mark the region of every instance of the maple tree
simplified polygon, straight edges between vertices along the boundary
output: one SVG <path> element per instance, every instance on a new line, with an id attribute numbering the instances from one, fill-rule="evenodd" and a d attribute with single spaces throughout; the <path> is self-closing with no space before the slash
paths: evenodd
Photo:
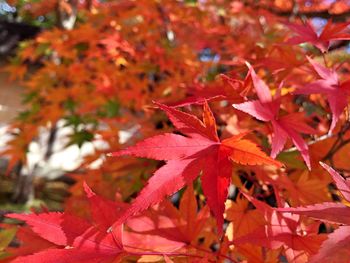
<path id="1" fill-rule="evenodd" d="M 29 147 L 45 129 L 48 133 L 44 161 L 52 159 L 57 132 L 68 127 L 70 131 L 63 147 L 93 145 L 93 152 L 86 156 L 78 168 L 65 174 L 72 184 L 59 212 L 47 202 L 29 211 L 10 211 L 1 227 L 0 256 L 6 262 L 303 262 L 318 262 L 323 259 L 332 262 L 346 262 L 350 261 L 349 232 L 349 182 L 338 173 L 349 174 L 350 126 L 348 107 L 349 89 L 349 65 L 348 42 L 350 38 L 349 19 L 350 7 L 347 1 L 220 1 L 124 0 L 118 1 L 76 0 L 22 1 L 13 0 L 7 2 L 16 7 L 19 16 L 29 23 L 42 25 L 43 29 L 34 39 L 23 41 L 19 46 L 16 54 L 3 69 L 26 88 L 24 102 L 27 107 L 11 124 L 9 131 L 13 134 L 2 154 L 10 159 L 6 173 L 17 180 L 15 200 L 30 203 L 31 197 L 41 193 L 34 181 L 37 164 L 26 174 Z M 94 146 L 97 141 L 104 142 L 104 147 Z M 20 192 L 29 187 L 31 195 Z M 17 227 L 18 221 L 26 223 Z"/>

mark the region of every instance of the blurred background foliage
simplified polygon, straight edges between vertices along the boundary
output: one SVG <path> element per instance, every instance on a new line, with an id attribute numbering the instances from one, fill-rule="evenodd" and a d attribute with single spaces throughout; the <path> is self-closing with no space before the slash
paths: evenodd
<path id="1" fill-rule="evenodd" d="M 224 94 L 226 101 L 238 102 L 239 95 L 235 90 L 241 83 L 229 83 L 219 76 L 223 72 L 243 80 L 246 72 L 245 59 L 261 70 L 271 85 L 285 79 L 286 86 L 305 83 L 309 78 L 298 73 L 298 67 L 305 64 L 304 53 L 309 51 L 316 56 L 322 56 L 317 49 L 307 43 L 297 47 L 274 45 L 284 41 L 290 33 L 281 21 L 297 21 L 309 19 L 320 30 L 327 19 L 332 18 L 335 22 L 347 21 L 350 7 L 348 1 L 293 1 L 159 0 L 120 1 L 76 0 L 12 0 L 0 2 L 0 48 L 2 71 L 11 80 L 23 87 L 22 98 L 23 108 L 12 121 L 4 124 L 0 187 L 0 214 L 35 209 L 63 210 L 86 216 L 86 202 L 82 188 L 83 181 L 87 182 L 95 192 L 107 198 L 130 201 L 143 186 L 151 174 L 162 163 L 141 159 L 113 159 L 105 157 L 107 153 L 132 144 L 141 139 L 173 128 L 165 115 L 154 108 L 152 100 L 168 104 L 182 104 L 199 115 L 199 108 L 188 106 L 188 101 L 200 102 L 204 98 L 215 98 Z M 326 103 L 319 97 L 310 102 L 301 96 L 286 104 L 286 108 L 307 113 L 309 123 L 321 131 L 325 130 L 327 119 Z M 239 131 L 243 131 L 258 125 L 242 118 L 239 123 L 232 108 L 216 101 L 212 106 L 216 115 L 220 134 L 224 137 Z M 348 60 L 348 41 L 338 41 L 332 48 L 328 59 L 331 64 L 341 63 Z M 278 156 L 293 172 L 305 169 L 296 151 L 289 151 Z M 13 227 L 0 231 L 0 258 L 6 256 L 4 250 L 15 234 Z M 260 127 L 258 132 L 250 136 L 267 150 L 269 143 L 265 128 Z M 348 75 L 349 66 L 345 65 L 341 74 Z M 302 176 L 298 174 L 293 177 L 296 183 Z M 178 202 L 179 195 L 174 197 L 174 203 Z M 345 160 L 339 160 L 339 165 L 345 164 Z M 196 189 L 200 196 L 201 190 L 199 185 Z M 281 62 L 281 56 L 289 57 Z M 285 70 L 279 70 L 281 63 Z M 250 171 L 243 173 L 246 178 Z"/>

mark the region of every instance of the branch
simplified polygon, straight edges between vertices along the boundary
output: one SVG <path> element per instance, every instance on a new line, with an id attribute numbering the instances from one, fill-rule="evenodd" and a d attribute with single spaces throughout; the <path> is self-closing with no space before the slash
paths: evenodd
<path id="1" fill-rule="evenodd" d="M 53 153 L 53 147 L 56 140 L 58 128 L 56 123 L 54 123 L 50 129 L 49 135 L 47 143 L 47 148 L 46 152 L 44 156 L 44 160 L 47 161 L 48 161 Z"/>
<path id="2" fill-rule="evenodd" d="M 78 4 L 78 0 L 69 0 L 68 2 L 59 0 L 57 3 L 56 11 L 57 21 L 58 26 L 64 29 L 69 30 L 73 29 L 74 26 L 76 21 L 78 9 L 77 10 Z"/>
<path id="3" fill-rule="evenodd" d="M 314 140 L 308 142 L 307 145 L 312 145 L 321 141 L 323 141 L 336 136 L 337 138 L 336 140 L 328 152 L 322 159 L 322 161 L 324 161 L 329 160 L 332 166 L 333 166 L 333 157 L 339 150 L 345 146 L 350 143 L 350 139 L 348 139 L 344 140 L 343 137 L 346 132 L 350 129 L 350 120 L 347 120 L 341 128 L 339 132 L 335 134 L 326 134 L 314 139 Z M 290 152 L 297 151 L 297 147 L 292 147 L 290 148 L 283 151 L 284 152 Z"/>
<path id="4" fill-rule="evenodd" d="M 324 161 L 329 160 L 332 166 L 334 165 L 333 162 L 333 156 L 343 147 L 349 143 L 350 143 L 350 139 L 344 140 L 343 138 L 344 134 L 348 131 L 350 127 L 350 123 L 348 119 L 341 128 L 341 129 L 337 134 L 337 138 L 336 140 L 328 152 L 322 159 L 322 161 Z"/>
<path id="5" fill-rule="evenodd" d="M 327 134 L 323 135 L 314 139 L 314 140 L 308 142 L 307 144 L 308 146 L 330 138 L 336 136 L 336 134 Z M 291 152 L 299 150 L 295 147 L 290 147 L 292 148 L 289 148 L 283 151 L 284 152 Z"/>

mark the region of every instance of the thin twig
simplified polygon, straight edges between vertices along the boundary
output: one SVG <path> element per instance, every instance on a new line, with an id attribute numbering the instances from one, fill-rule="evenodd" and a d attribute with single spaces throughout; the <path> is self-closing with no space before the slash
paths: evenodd
<path id="1" fill-rule="evenodd" d="M 335 134 L 326 134 L 324 135 L 323 135 L 314 139 L 314 140 L 308 142 L 307 145 L 312 145 L 321 141 L 331 138 L 335 136 Z M 289 148 L 283 151 L 284 152 L 291 152 L 299 150 L 295 147 L 290 147 L 292 148 Z"/>

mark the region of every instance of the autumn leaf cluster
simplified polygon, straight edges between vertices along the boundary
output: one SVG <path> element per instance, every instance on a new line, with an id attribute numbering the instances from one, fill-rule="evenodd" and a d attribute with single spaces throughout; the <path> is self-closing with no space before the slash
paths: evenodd
<path id="1" fill-rule="evenodd" d="M 70 127 L 67 144 L 81 147 L 88 142 L 103 141 L 107 146 L 86 157 L 80 167 L 66 175 L 74 181 L 62 211 L 54 211 L 44 206 L 29 213 L 7 213 L 8 224 L 3 226 L 4 244 L 0 243 L 0 255 L 5 261 L 24 262 L 318 262 L 350 262 L 349 180 L 345 178 L 349 172 L 350 128 L 348 102 L 350 91 L 348 43 L 350 36 L 346 14 L 350 11 L 350 6 L 344 1 L 264 1 L 130 1 L 51 1 L 8 2 L 18 6 L 23 17 L 45 17 L 48 27 L 32 39 L 21 43 L 15 56 L 5 68 L 11 78 L 21 82 L 26 88 L 26 108 L 11 125 L 12 138 L 2 154 L 10 157 L 9 174 L 18 163 L 25 167 L 30 143 L 39 136 L 42 129 L 53 130 Z M 14 236 L 15 222 L 25 222 L 16 231 L 17 248 L 8 246 Z M 68 28 L 63 17 L 74 17 L 74 26 Z"/>

